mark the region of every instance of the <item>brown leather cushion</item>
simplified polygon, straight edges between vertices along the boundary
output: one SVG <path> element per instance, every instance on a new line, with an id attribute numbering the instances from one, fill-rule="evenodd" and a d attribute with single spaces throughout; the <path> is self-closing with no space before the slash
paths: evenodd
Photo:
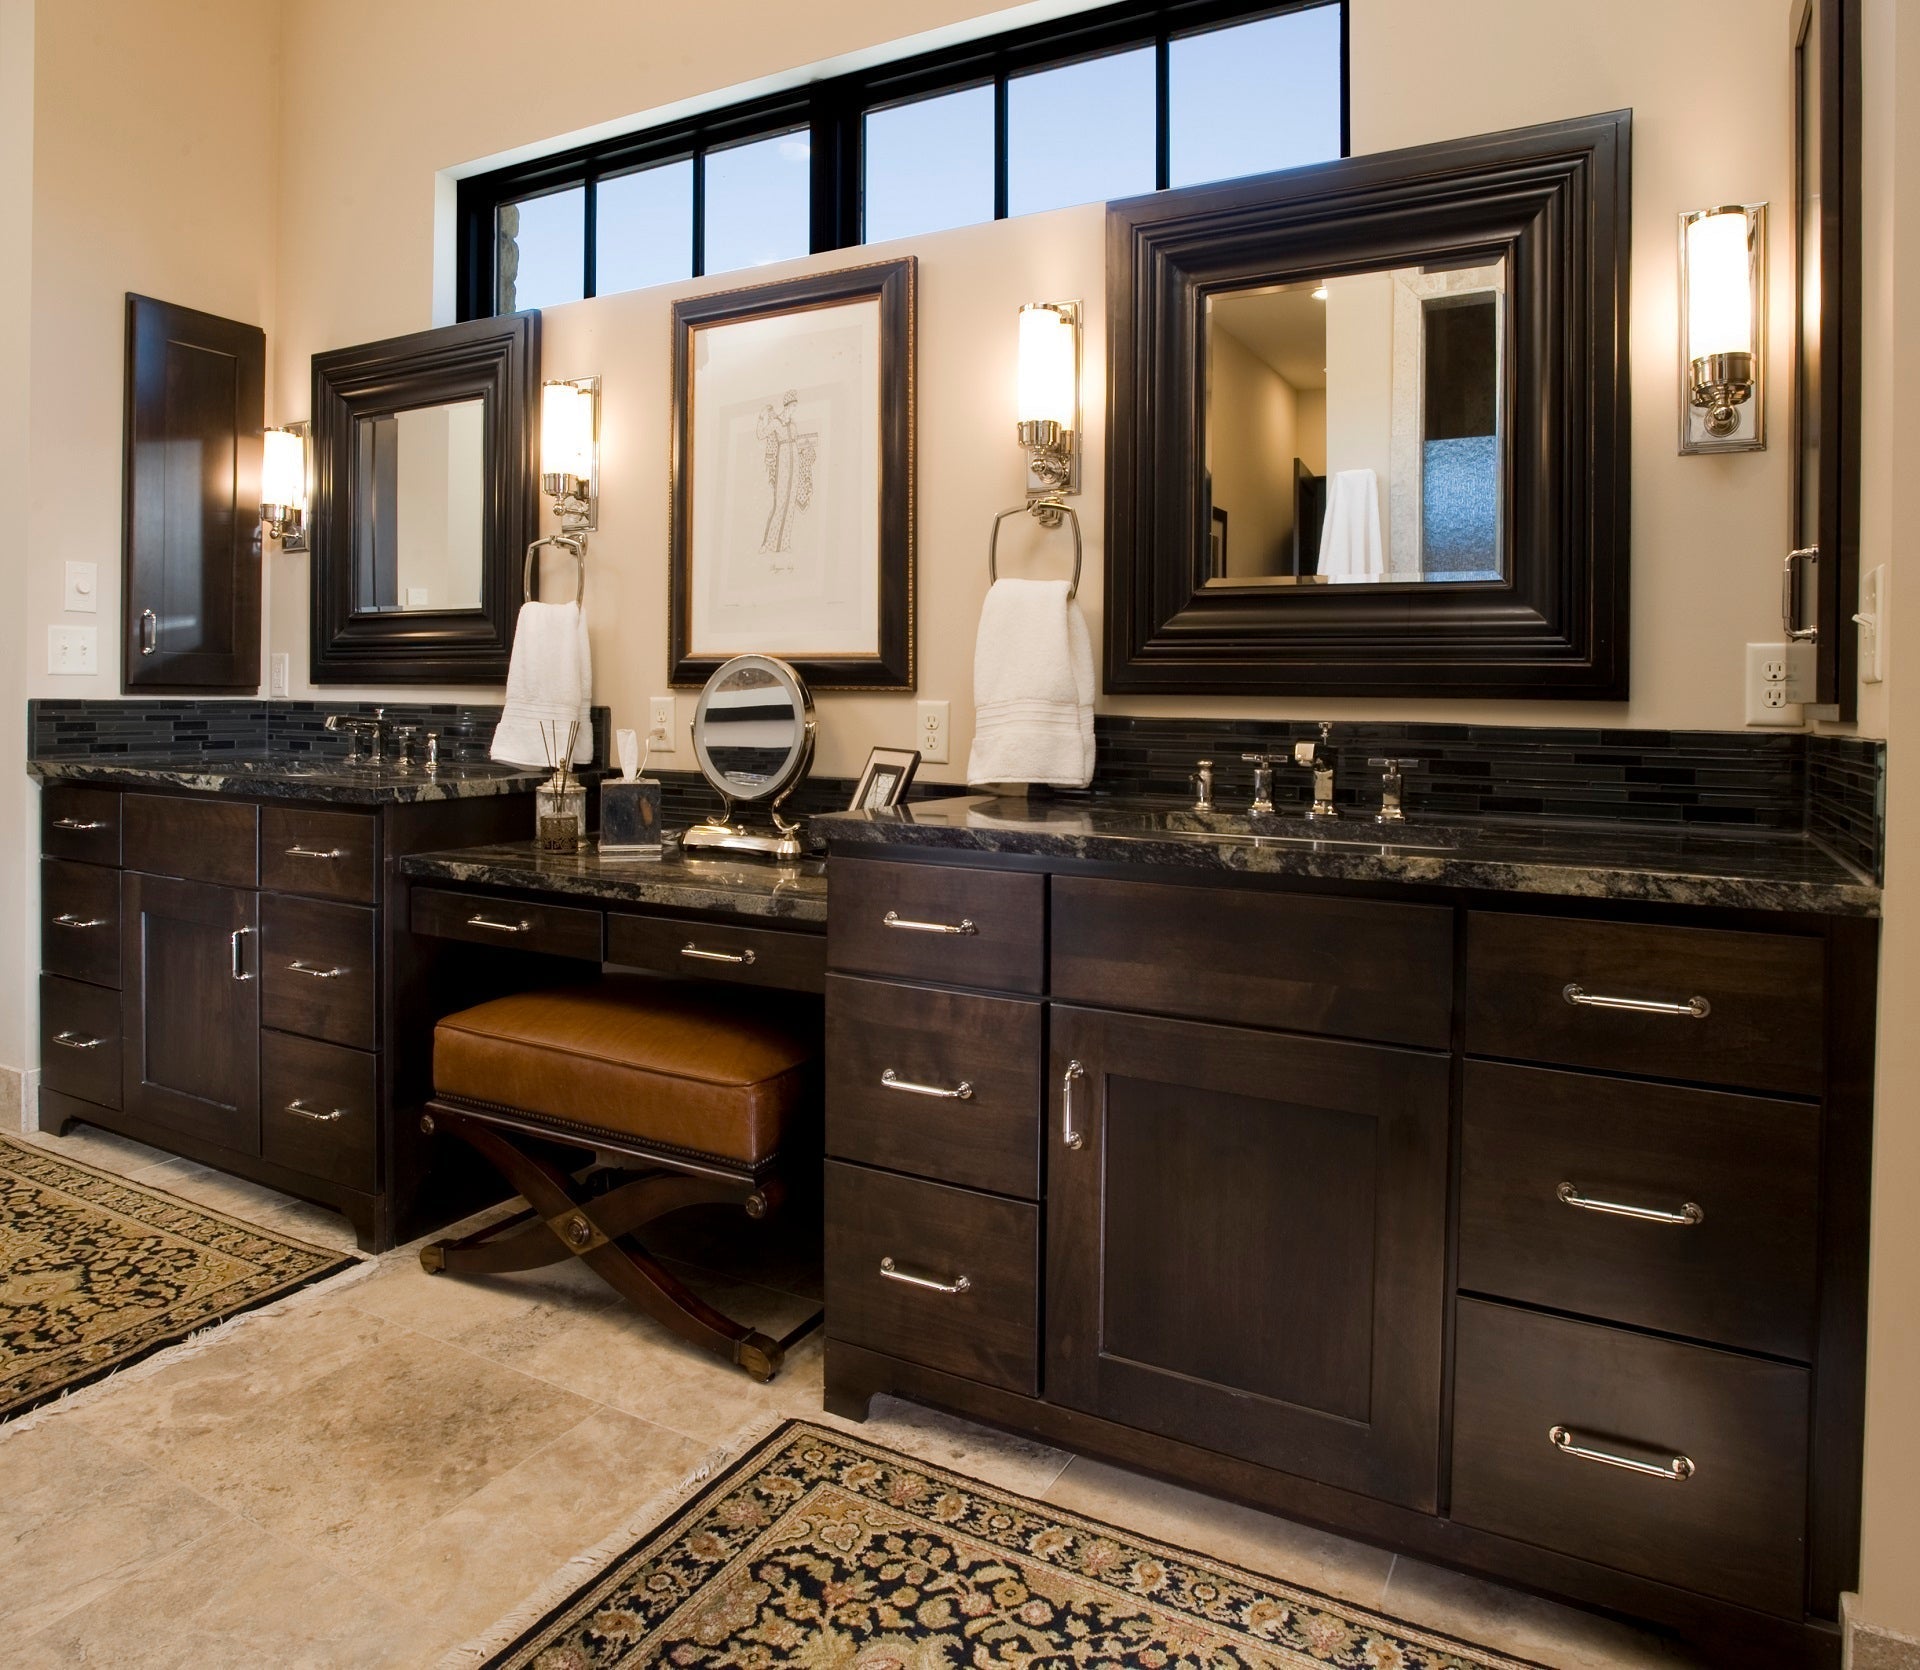
<path id="1" fill-rule="evenodd" d="M 811 1062 L 818 1051 L 817 1026 L 804 1011 L 773 994 L 736 988 L 717 995 L 640 977 L 611 976 L 593 985 L 539 991 L 499 998 L 444 1018 L 435 1029 L 434 1079 L 436 1094 L 525 1110 L 657 1144 L 753 1164 L 775 1155 L 786 1122 L 806 1093 Z"/>

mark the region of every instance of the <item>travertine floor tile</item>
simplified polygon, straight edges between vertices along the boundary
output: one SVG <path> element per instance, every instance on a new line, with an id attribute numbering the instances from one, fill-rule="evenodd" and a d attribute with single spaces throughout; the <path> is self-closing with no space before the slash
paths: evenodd
<path id="1" fill-rule="evenodd" d="M 812 1408 L 796 1411 L 808 1419 L 899 1450 L 930 1463 L 1021 1494 L 1041 1498 L 1073 1459 L 1068 1453 L 1038 1441 L 989 1428 L 945 1413 L 886 1396 L 874 1397 L 865 1423 L 844 1421 L 824 1413 L 815 1394 Z"/>
<path id="2" fill-rule="evenodd" d="M 75 1124 L 64 1136 L 57 1137 L 48 1132 L 8 1133 L 74 1161 L 125 1176 L 131 1176 L 172 1158 L 165 1152 L 96 1127 Z"/>

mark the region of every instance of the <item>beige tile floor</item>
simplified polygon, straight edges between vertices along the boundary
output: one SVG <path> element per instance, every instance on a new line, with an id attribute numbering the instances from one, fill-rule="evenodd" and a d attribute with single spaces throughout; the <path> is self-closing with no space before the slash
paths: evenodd
<path id="1" fill-rule="evenodd" d="M 762 1388 L 627 1311 L 576 1265 L 494 1280 L 429 1278 L 403 1248 L 359 1281 L 298 1297 L 155 1372 L 124 1377 L 74 1407 L 0 1437 L 0 1666 L 426 1667 L 534 1595 L 571 1556 L 606 1539 L 745 1435 L 788 1414 L 822 1418 L 819 1336 L 801 1346 L 775 1384 Z M 1695 1662 L 1667 1641 L 1612 1622 L 901 1402 L 878 1400 L 863 1433 L 923 1458 L 1155 1537 L 1567 1670 L 1684 1666 Z M 84 1128 L 47 1146 L 312 1241 L 351 1246 L 345 1223 L 331 1213 Z M 708 1295 L 777 1334 L 808 1312 L 819 1289 L 804 1249 L 762 1247 L 750 1271 L 737 1251 L 690 1219 L 675 1249 Z"/>

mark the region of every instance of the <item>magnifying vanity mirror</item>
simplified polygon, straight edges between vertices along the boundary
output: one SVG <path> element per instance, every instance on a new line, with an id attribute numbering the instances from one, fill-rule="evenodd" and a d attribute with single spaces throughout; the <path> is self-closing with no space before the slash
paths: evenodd
<path id="1" fill-rule="evenodd" d="M 728 659 L 710 676 L 697 702 L 692 733 L 696 759 L 707 780 L 724 799 L 722 815 L 690 827 L 681 838 L 686 850 L 717 849 L 790 860 L 805 856 L 798 823 L 784 820 L 779 807 L 806 775 L 812 761 L 816 731 L 811 694 L 795 668 L 779 658 L 749 654 Z"/>

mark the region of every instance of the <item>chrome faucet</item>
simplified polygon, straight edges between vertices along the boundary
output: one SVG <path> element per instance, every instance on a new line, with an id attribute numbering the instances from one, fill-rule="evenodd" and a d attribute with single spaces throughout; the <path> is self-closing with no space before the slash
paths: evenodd
<path id="1" fill-rule="evenodd" d="M 1213 793 L 1213 760 L 1200 758 L 1196 763 L 1196 769 L 1190 779 L 1196 797 L 1191 809 L 1196 813 L 1209 813 L 1214 810 Z"/>
<path id="2" fill-rule="evenodd" d="M 1254 764 L 1254 796 L 1249 808 L 1250 814 L 1269 814 L 1275 810 L 1272 797 L 1274 756 L 1264 753 L 1249 753 L 1241 756 L 1243 761 Z"/>
<path id="3" fill-rule="evenodd" d="M 1403 803 L 1404 771 L 1417 767 L 1421 762 L 1412 758 L 1375 757 L 1368 760 L 1369 766 L 1383 770 L 1381 789 L 1381 805 L 1375 821 L 1382 823 L 1397 823 L 1406 821 Z"/>
<path id="4" fill-rule="evenodd" d="M 1322 721 L 1319 726 L 1320 737 L 1317 743 L 1308 741 L 1296 742 L 1294 746 L 1294 764 L 1313 771 L 1313 798 L 1307 816 L 1312 819 L 1335 819 L 1340 816 L 1335 801 L 1335 758 L 1330 745 L 1331 723 Z"/>
<path id="5" fill-rule="evenodd" d="M 384 707 L 377 707 L 371 717 L 334 713 L 327 716 L 324 722 L 326 730 L 345 733 L 349 739 L 348 764 L 361 763 L 361 739 L 366 738 L 370 746 L 365 762 L 378 768 L 383 762 Z"/>

